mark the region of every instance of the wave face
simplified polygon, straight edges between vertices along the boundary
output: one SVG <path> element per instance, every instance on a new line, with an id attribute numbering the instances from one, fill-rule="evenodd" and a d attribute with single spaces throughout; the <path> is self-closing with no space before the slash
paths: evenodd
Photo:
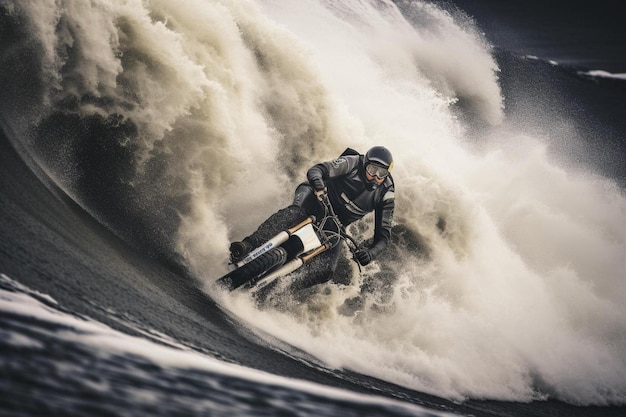
<path id="1" fill-rule="evenodd" d="M 0 106 L 3 128 L 22 157 L 45 182 L 58 187 L 110 230 L 142 251 L 184 265 L 212 298 L 273 345 L 277 339 L 294 348 L 288 355 L 310 355 L 325 368 L 349 370 L 414 390 L 455 400 L 478 399 L 525 401 L 552 398 L 578 405 L 622 405 L 626 403 L 626 260 L 626 198 L 618 183 L 588 165 L 577 165 L 588 140 L 565 112 L 549 119 L 521 106 L 506 114 L 502 83 L 511 83 L 512 72 L 502 73 L 490 47 L 470 18 L 421 1 L 310 0 L 216 1 L 120 0 L 15 2 L 2 0 L 1 56 L 3 71 L 0 77 Z M 347 145 L 362 150 L 382 143 L 394 152 L 399 236 L 390 256 L 352 276 L 350 283 L 330 284 L 307 295 L 307 300 L 287 294 L 276 294 L 273 307 L 261 310 L 248 297 L 225 295 L 211 285 L 226 269 L 227 243 L 249 233 L 272 212 L 290 202 L 292 192 L 311 164 L 337 156 Z M 371 218 L 351 232 L 365 238 L 372 226 Z"/>

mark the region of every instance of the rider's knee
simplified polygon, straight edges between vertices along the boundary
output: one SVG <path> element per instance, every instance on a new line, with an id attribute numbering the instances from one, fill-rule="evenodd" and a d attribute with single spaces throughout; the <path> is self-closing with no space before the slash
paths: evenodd
<path id="1" fill-rule="evenodd" d="M 292 205 L 297 206 L 303 209 L 305 209 L 310 206 L 312 202 L 316 199 L 314 191 L 312 187 L 308 184 L 304 183 L 299 185 L 296 189 L 294 195 L 294 199 Z"/>

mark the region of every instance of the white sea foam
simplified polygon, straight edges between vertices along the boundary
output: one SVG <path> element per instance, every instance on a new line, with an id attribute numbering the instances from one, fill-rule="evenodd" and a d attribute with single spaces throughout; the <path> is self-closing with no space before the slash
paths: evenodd
<path id="1" fill-rule="evenodd" d="M 320 358 L 327 366 L 351 369 L 423 391 L 458 399 L 470 397 L 522 400 L 552 396 L 578 404 L 625 403 L 626 391 L 624 269 L 626 199 L 616 184 L 590 173 L 567 172 L 549 159 L 540 138 L 496 126 L 481 152 L 474 152 L 467 146 L 463 125 L 453 116 L 451 105 L 465 90 L 446 89 L 454 79 L 466 77 L 483 95 L 485 121 L 497 122 L 500 103 L 496 68 L 482 39 L 470 36 L 475 29 L 456 26 L 476 53 L 464 56 L 448 37 L 451 17 L 418 2 L 417 17 L 429 25 L 412 27 L 396 13 L 381 13 L 369 2 L 318 3 L 313 1 L 293 3 L 267 0 L 263 10 L 303 41 L 333 99 L 343 105 L 343 122 L 359 128 L 349 140 L 361 149 L 375 143 L 384 143 L 396 153 L 397 221 L 420 233 L 430 247 L 432 258 L 426 262 L 407 252 L 404 263 L 395 267 L 398 278 L 391 299 L 380 301 L 371 296 L 362 312 L 348 318 L 337 313 L 344 301 L 358 293 L 358 281 L 352 287 L 332 287 L 306 305 L 284 301 L 283 312 L 257 310 L 244 299 L 230 300 L 230 307 L 251 324 Z M 460 59 L 435 76 L 428 69 L 436 67 L 442 55 Z M 447 220 L 444 234 L 436 226 L 439 218 Z M 568 137 L 552 138 L 567 147 Z M 440 56 L 427 53 L 440 47 Z"/>
<path id="2" fill-rule="evenodd" d="M 620 79 L 626 80 L 626 73 L 612 73 L 602 70 L 591 70 L 593 71 L 582 72 L 582 74 L 587 75 L 593 77 L 607 78 Z"/>

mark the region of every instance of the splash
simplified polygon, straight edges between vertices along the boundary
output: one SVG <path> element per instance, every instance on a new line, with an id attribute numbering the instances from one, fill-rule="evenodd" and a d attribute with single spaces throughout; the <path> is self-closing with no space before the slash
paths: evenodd
<path id="1" fill-rule="evenodd" d="M 211 293 L 244 321 L 311 354 L 330 367 L 350 369 L 425 392 L 456 399 L 479 398 L 529 400 L 551 396 L 577 404 L 624 404 L 626 400 L 626 324 L 624 271 L 626 198 L 614 183 L 595 174 L 561 169 L 547 155 L 541 139 L 510 129 L 504 116 L 496 63 L 487 44 L 471 21 L 422 1 L 294 1 L 202 1 L 128 0 L 13 2 L 1 0 L 4 14 L 15 19 L 15 36 L 22 40 L 1 59 L 16 66 L 18 52 L 29 51 L 30 67 L 12 79 L 21 86 L 23 72 L 38 83 L 26 96 L 2 101 L 2 108 L 17 134 L 70 195 L 117 230 L 127 227 L 179 256 Z M 397 246 L 395 259 L 371 265 L 348 285 L 327 286 L 310 295 L 306 303 L 287 295 L 280 299 L 280 309 L 258 310 L 248 297 L 229 297 L 210 286 L 225 270 L 227 241 L 247 234 L 269 214 L 290 201 L 292 190 L 310 164 L 336 156 L 347 146 L 362 149 L 382 143 L 394 152 L 397 205 L 396 222 L 419 239 L 419 248 Z M 474 121 L 488 127 L 478 150 L 469 131 Z M 115 224 L 115 217 L 133 214 L 129 224 Z M 549 138 L 567 144 L 567 138 Z"/>
<path id="2" fill-rule="evenodd" d="M 346 286 L 330 285 L 302 299 L 282 293 L 273 300 L 274 308 L 260 312 L 245 299 L 225 300 L 245 321 L 321 359 L 327 366 L 350 369 L 419 390 L 456 399 L 491 398 L 526 401 L 554 397 L 577 404 L 625 403 L 626 398 L 624 350 L 624 262 L 619 254 L 624 252 L 626 232 L 622 224 L 626 207 L 623 193 L 614 183 L 590 173 L 564 171 L 551 161 L 540 139 L 510 129 L 503 118 L 497 67 L 477 29 L 469 22 L 423 2 L 405 2 L 403 14 L 390 2 L 290 2 L 263 1 L 264 11 L 302 39 L 310 49 L 323 83 L 343 107 L 343 121 L 357 126 L 358 135 L 348 139 L 359 148 L 382 142 L 396 154 L 397 222 L 419 235 L 427 256 L 399 248 L 399 262 L 378 262 Z M 466 118 L 458 117 L 458 103 L 470 101 L 469 109 L 490 125 L 480 150 L 472 149 Z M 566 143 L 568 138 L 551 138 Z"/>

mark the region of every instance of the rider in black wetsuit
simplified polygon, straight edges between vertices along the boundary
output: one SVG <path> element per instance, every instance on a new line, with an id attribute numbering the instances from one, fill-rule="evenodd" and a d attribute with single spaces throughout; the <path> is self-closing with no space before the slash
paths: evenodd
<path id="1" fill-rule="evenodd" d="M 390 240 L 394 208 L 394 182 L 389 173 L 393 165 L 392 155 L 384 146 L 374 146 L 363 156 L 354 151 L 348 152 L 334 160 L 320 163 L 310 168 L 307 172 L 308 181 L 299 185 L 296 190 L 293 204 L 271 216 L 250 236 L 239 242 L 233 242 L 230 247 L 231 261 L 235 262 L 243 257 L 251 250 L 260 245 L 280 231 L 292 226 L 312 214 L 319 218 L 323 210 L 320 202 L 322 195 L 327 193 L 329 199 L 342 224 L 346 226 L 375 210 L 375 229 L 373 241 L 369 247 L 358 250 L 355 256 L 361 265 L 367 265 L 385 248 Z M 309 280 L 305 286 L 321 283 L 330 279 L 338 263 L 340 245 L 318 256 L 330 270 Z"/>

